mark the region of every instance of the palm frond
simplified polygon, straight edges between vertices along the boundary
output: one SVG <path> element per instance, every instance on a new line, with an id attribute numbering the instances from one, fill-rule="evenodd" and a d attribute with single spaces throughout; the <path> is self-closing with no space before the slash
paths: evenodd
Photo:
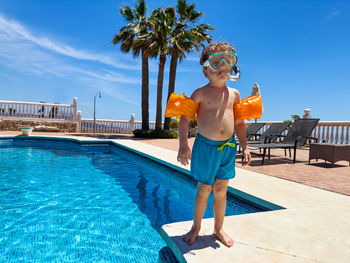
<path id="1" fill-rule="evenodd" d="M 146 4 L 144 0 L 139 0 L 137 3 L 137 5 L 135 10 L 140 17 L 142 16 L 146 16 L 146 13 L 147 9 Z"/>
<path id="2" fill-rule="evenodd" d="M 186 0 L 178 0 L 178 5 L 177 3 L 176 10 L 177 12 L 180 17 L 179 18 L 180 21 L 184 20 L 183 19 L 186 15 L 186 4 L 187 6 Z"/>
<path id="3" fill-rule="evenodd" d="M 134 14 L 132 10 L 129 6 L 126 6 L 122 8 L 121 7 L 119 11 L 122 16 L 128 21 L 134 21 L 135 19 L 135 18 Z"/>

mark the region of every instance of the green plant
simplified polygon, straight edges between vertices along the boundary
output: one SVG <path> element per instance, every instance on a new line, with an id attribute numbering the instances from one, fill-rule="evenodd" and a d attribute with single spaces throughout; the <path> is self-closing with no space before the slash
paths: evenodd
<path id="1" fill-rule="evenodd" d="M 294 122 L 298 119 L 300 119 L 300 116 L 298 115 L 291 115 L 291 119 L 292 118 Z"/>
<path id="2" fill-rule="evenodd" d="M 140 138 L 178 138 L 178 132 L 173 130 L 149 130 L 141 129 L 137 129 L 133 131 L 134 136 Z"/>
<path id="3" fill-rule="evenodd" d="M 289 124 L 287 129 L 289 130 L 294 123 L 297 119 L 300 119 L 300 116 L 298 115 L 291 115 L 292 120 L 285 120 L 282 122 L 287 123 Z"/>
<path id="4" fill-rule="evenodd" d="M 179 123 L 178 119 L 171 119 L 170 126 L 171 129 L 178 129 L 179 125 Z"/>
<path id="5" fill-rule="evenodd" d="M 15 114 L 16 113 L 16 109 L 10 108 L 8 110 L 9 115 L 10 114 Z M 3 111 L 4 111 L 4 110 L 3 109 Z"/>
<path id="6" fill-rule="evenodd" d="M 193 128 L 197 127 L 197 117 L 195 117 L 195 119 L 190 121 L 190 127 Z"/>

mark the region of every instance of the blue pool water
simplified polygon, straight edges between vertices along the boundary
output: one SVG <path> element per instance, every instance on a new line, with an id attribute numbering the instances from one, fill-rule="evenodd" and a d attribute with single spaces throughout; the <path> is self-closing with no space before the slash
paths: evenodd
<path id="1" fill-rule="evenodd" d="M 105 144 L 81 144 L 60 141 L 7 139 L 0 142 L 0 262 L 157 262 L 159 251 L 166 246 L 158 232 L 160 226 L 166 223 L 193 219 L 193 208 L 196 189 L 196 183 L 187 176 L 155 162 L 118 147 Z M 229 196 L 226 215 L 232 215 L 262 211 L 261 208 Z M 212 217 L 212 196 L 204 217 Z"/>

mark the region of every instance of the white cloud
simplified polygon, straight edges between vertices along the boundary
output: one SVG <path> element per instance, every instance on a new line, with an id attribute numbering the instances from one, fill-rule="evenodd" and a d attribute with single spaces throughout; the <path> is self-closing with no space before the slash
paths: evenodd
<path id="1" fill-rule="evenodd" d="M 123 69 L 136 70 L 140 70 L 140 65 L 131 65 L 122 61 L 118 61 L 117 56 L 113 56 L 105 54 L 99 54 L 77 49 L 69 46 L 60 42 L 55 40 L 51 40 L 46 37 L 33 35 L 31 32 L 18 22 L 13 20 L 9 20 L 5 18 L 1 13 L 0 16 L 0 35 L 2 40 L 5 37 L 13 40 L 20 41 L 26 41 L 31 42 L 42 48 L 49 50 L 58 54 L 66 56 L 72 58 L 81 60 L 85 60 L 97 62 L 117 68 Z"/>
<path id="2" fill-rule="evenodd" d="M 28 75 L 47 76 L 52 76 L 77 81 L 88 87 L 101 90 L 106 94 L 134 105 L 139 104 L 131 99 L 126 94 L 123 89 L 118 90 L 118 83 L 126 85 L 131 83 L 131 89 L 137 84 L 141 84 L 141 69 L 138 65 L 134 66 L 129 63 L 115 62 L 116 60 L 104 54 L 89 53 L 85 51 L 81 51 L 75 48 L 62 44 L 55 40 L 51 40 L 46 37 L 38 37 L 28 31 L 24 26 L 17 22 L 8 20 L 0 13 L 0 64 L 17 72 L 21 72 Z M 150 79 L 150 84 L 156 80 Z"/>
<path id="3" fill-rule="evenodd" d="M 330 14 L 329 14 L 327 18 L 329 19 L 327 20 L 332 20 L 333 19 L 340 15 L 341 11 L 340 13 L 340 10 L 337 10 L 335 11 Z"/>
<path id="4" fill-rule="evenodd" d="M 196 56 L 195 54 L 188 55 L 185 59 L 187 61 L 195 62 L 199 63 L 200 59 L 200 56 L 197 52 Z"/>

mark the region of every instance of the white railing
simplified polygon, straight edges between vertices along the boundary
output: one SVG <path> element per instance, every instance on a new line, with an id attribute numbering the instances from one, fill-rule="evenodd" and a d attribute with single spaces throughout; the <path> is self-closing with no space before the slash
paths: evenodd
<path id="1" fill-rule="evenodd" d="M 317 138 L 319 143 L 324 143 L 345 144 L 349 144 L 350 140 L 350 121 L 319 121 L 317 125 L 313 131 L 311 137 Z M 260 130 L 260 134 L 267 130 L 268 127 L 273 123 L 278 121 L 274 121 L 272 122 L 266 122 L 265 126 Z M 284 135 L 288 134 L 286 130 L 283 134 Z M 246 125 L 248 125 L 252 122 L 247 122 Z"/>
<path id="2" fill-rule="evenodd" d="M 56 121 L 60 120 L 67 121 L 77 121 L 77 100 L 75 97 L 73 100 L 73 105 L 60 104 L 42 103 L 27 102 L 11 101 L 0 101 L 0 119 L 13 119 L 18 120 L 35 119 L 39 119 L 47 121 Z"/>
<path id="3" fill-rule="evenodd" d="M 135 121 L 135 129 L 142 129 L 142 121 Z M 155 124 L 157 124 L 153 121 L 152 121 L 150 122 L 149 123 L 149 129 L 155 129 Z M 163 123 L 162 124 L 163 126 Z"/>
<path id="4" fill-rule="evenodd" d="M 100 119 L 95 121 L 96 129 L 96 133 L 113 133 L 130 134 L 131 132 L 131 126 L 130 121 L 112 120 L 102 120 Z M 81 122 L 81 132 L 84 133 L 93 133 L 94 131 L 94 120 L 92 119 L 82 119 Z"/>
<path id="5" fill-rule="evenodd" d="M 136 129 L 141 129 L 143 122 L 134 120 L 134 115 L 132 114 L 130 120 L 107 120 L 99 119 L 94 121 L 93 119 L 81 119 L 81 111 L 77 111 L 77 98 L 73 98 L 73 105 L 31 102 L 11 101 L 6 101 L 0 100 L 0 120 L 16 120 L 39 121 L 68 121 L 77 122 L 77 132 L 90 133 L 94 133 L 94 122 L 96 127 L 96 133 L 102 133 L 131 134 Z M 155 122 L 149 122 L 150 129 L 155 129 Z"/>
<path id="6" fill-rule="evenodd" d="M 320 143 L 321 142 L 326 143 L 345 144 L 349 144 L 349 139 L 350 121 L 336 121 L 330 122 L 320 121 L 314 130 L 312 136 L 318 138 Z"/>
<path id="7" fill-rule="evenodd" d="M 133 116 L 130 117 L 132 118 L 128 121 L 124 120 L 110 120 L 96 119 L 95 123 L 96 127 L 96 133 L 128 134 L 132 134 L 132 132 L 136 129 L 141 129 L 142 127 L 142 122 L 140 121 L 134 121 Z M 85 133 L 93 133 L 94 131 L 94 120 L 92 119 L 82 119 L 81 121 L 80 132 Z M 151 122 L 149 123 L 150 129 L 155 129 L 155 122 Z"/>

